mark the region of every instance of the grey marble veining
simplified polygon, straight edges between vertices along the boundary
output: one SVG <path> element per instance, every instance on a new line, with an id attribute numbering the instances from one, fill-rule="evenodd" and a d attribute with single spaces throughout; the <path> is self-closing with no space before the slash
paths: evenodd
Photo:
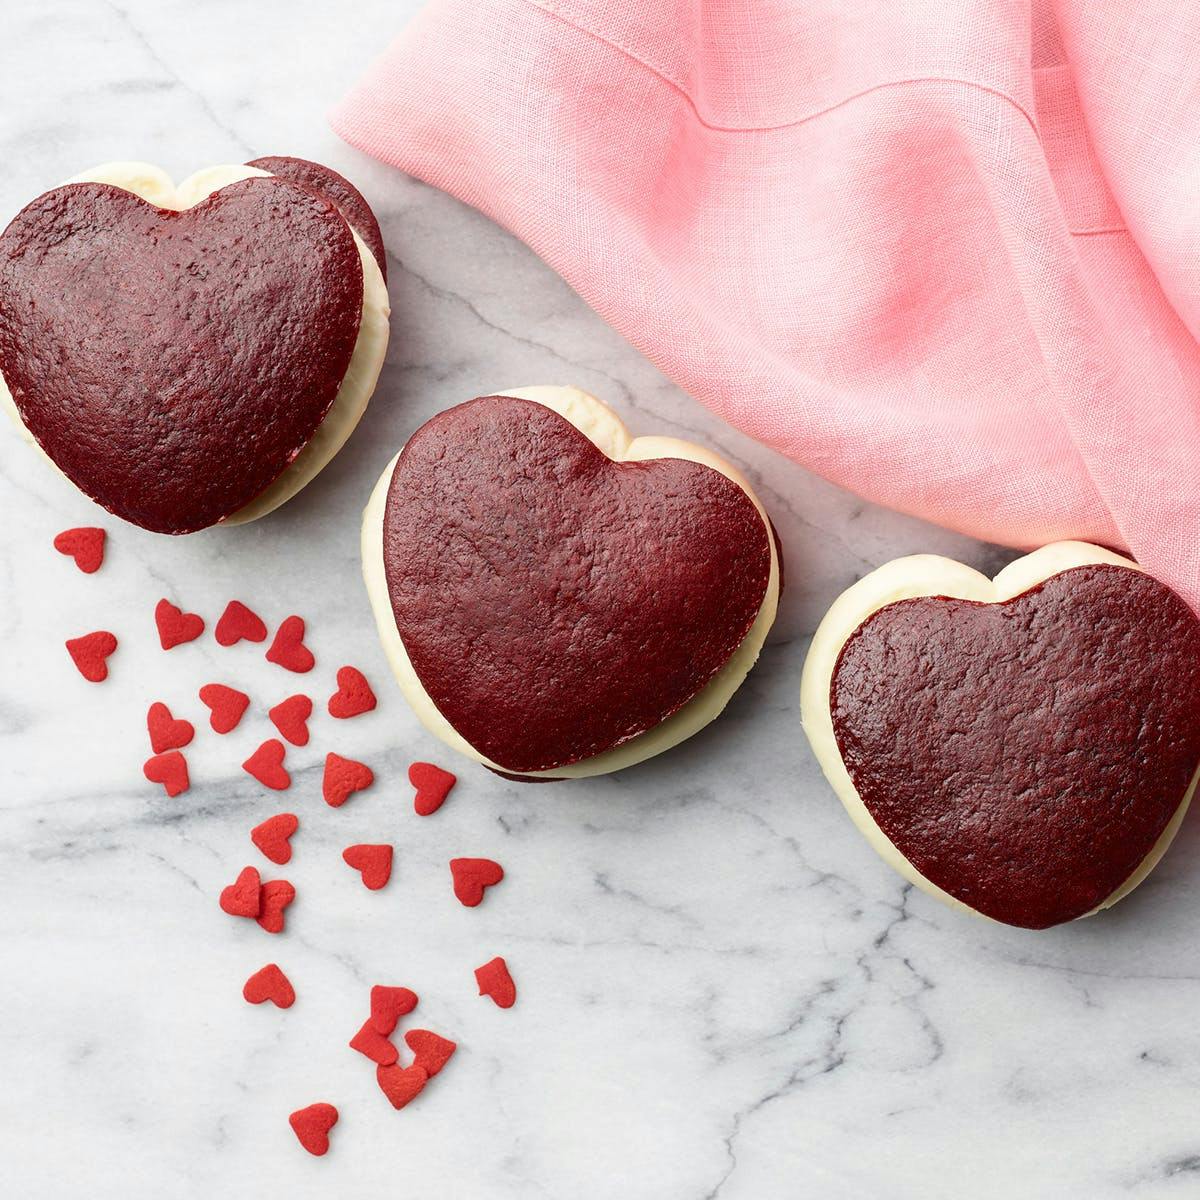
<path id="1" fill-rule="evenodd" d="M 86 579 L 49 547 L 54 532 L 100 515 L 3 428 L 0 435 L 0 1144 L 0 1194 L 19 1200 L 244 1196 L 608 1200 L 1167 1199 L 1200 1195 L 1200 954 L 1191 925 L 1200 907 L 1194 821 L 1150 882 L 1112 914 L 1042 934 L 1009 930 L 957 916 L 901 883 L 860 839 L 821 778 L 798 727 L 797 687 L 808 636 L 828 603 L 854 578 L 897 554 L 930 549 L 994 570 L 1008 554 L 863 504 L 720 424 L 628 347 L 523 246 L 456 202 L 354 153 L 327 131 L 324 112 L 417 4 L 364 0 L 354 10 L 315 1 L 10 0 L 0 8 L 0 220 L 59 179 L 107 158 L 147 158 L 182 176 L 207 163 L 292 152 L 330 163 L 358 182 L 381 216 L 391 256 L 393 340 L 377 397 L 345 452 L 300 498 L 258 525 L 167 540 L 107 520 L 111 553 L 102 573 Z M 464 767 L 451 802 L 427 822 L 411 815 L 404 769 L 413 758 L 449 759 L 419 728 L 388 679 L 358 575 L 357 518 L 376 475 L 409 432 L 439 408 L 487 390 L 533 382 L 575 382 L 614 404 L 635 430 L 669 432 L 719 446 L 750 474 L 781 530 L 789 574 L 782 615 L 758 668 L 721 721 L 680 749 L 618 776 L 555 788 L 522 787 Z M 408 983 L 421 993 L 420 1023 L 458 1038 L 460 1053 L 418 1102 L 397 1115 L 377 1093 L 370 1065 L 347 1049 L 372 982 Z M 163 594 L 212 619 L 237 595 L 274 623 L 293 610 L 306 616 L 319 667 L 310 677 L 286 677 L 248 646 L 224 651 L 209 638 L 164 656 L 155 641 L 151 610 Z M 379 710 L 351 723 L 315 716 L 310 746 L 288 753 L 295 783 L 279 804 L 237 767 L 268 730 L 265 707 L 297 689 L 324 701 L 341 662 L 359 663 L 378 686 Z M 281 806 L 303 821 L 288 875 L 300 890 L 285 937 L 273 939 L 218 912 L 216 893 L 254 855 L 247 829 Z M 171 801 L 142 779 L 145 707 L 157 698 L 197 724 L 190 793 Z M 371 761 L 380 783 L 338 812 L 320 803 L 320 761 L 330 748 Z M 458 853 L 496 856 L 509 876 L 477 911 L 451 900 L 445 861 Z M 122 639 L 109 683 L 83 684 L 62 651 L 64 637 L 107 625 Z M 227 739 L 208 731 L 195 688 L 215 679 L 247 686 L 256 708 Z M 316 1098 L 342 1108 L 330 1156 L 311 1160 L 294 1144 L 285 1114 Z M 364 839 L 397 843 L 394 882 L 371 895 L 339 860 L 341 847 Z M 292 975 L 300 1000 L 285 1014 L 244 1004 L 241 981 L 270 958 Z M 475 996 L 472 969 L 498 952 L 508 957 L 521 997 L 506 1013 Z"/>

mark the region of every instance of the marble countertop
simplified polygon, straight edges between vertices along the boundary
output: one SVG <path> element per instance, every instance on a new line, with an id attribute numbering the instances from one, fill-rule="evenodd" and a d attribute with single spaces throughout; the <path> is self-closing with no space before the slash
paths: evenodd
<path id="1" fill-rule="evenodd" d="M 84 578 L 49 546 L 56 531 L 101 516 L 5 429 L 0 436 L 0 1081 L 3 1194 L 18 1200 L 246 1196 L 621 1200 L 1168 1198 L 1200 1195 L 1200 957 L 1197 823 L 1190 823 L 1152 880 L 1111 915 L 1037 934 L 960 917 L 902 883 L 860 839 L 818 772 L 799 728 L 797 690 L 808 637 L 828 602 L 860 574 L 897 554 L 935 550 L 993 571 L 1009 554 L 866 505 L 725 427 L 636 354 L 525 248 L 471 210 L 350 151 L 329 132 L 323 113 L 413 9 L 417 0 L 360 0 L 353 13 L 313 0 L 189 3 L 178 0 L 12 0 L 0 8 L 0 219 L 61 178 L 107 158 L 147 158 L 182 176 L 207 163 L 289 152 L 331 163 L 361 186 L 381 218 L 390 252 L 393 331 L 388 363 L 369 413 L 344 452 L 302 496 L 262 523 L 180 539 L 159 538 L 107 519 L 111 553 L 101 574 Z M 453 764 L 413 719 L 387 675 L 358 571 L 358 516 L 377 475 L 404 437 L 436 410 L 484 391 L 534 382 L 577 383 L 612 403 L 634 428 L 716 444 L 748 472 L 777 522 L 789 564 L 783 613 L 759 665 L 722 720 L 680 749 L 617 776 L 550 788 L 515 785 L 463 765 L 459 787 L 435 819 L 413 817 L 404 770 L 417 757 Z M 302 830 L 288 875 L 300 891 L 285 936 L 273 939 L 218 912 L 216 894 L 254 854 L 246 831 L 278 806 L 237 765 L 269 731 L 264 708 L 300 686 L 322 700 L 342 662 L 358 663 L 378 686 L 379 709 L 351 723 L 314 717 L 312 743 L 289 754 Z M 460 1054 L 417 1103 L 395 1114 L 378 1094 L 370 1065 L 347 1049 L 373 982 L 407 983 L 421 993 L 420 1023 L 459 1039 Z M 209 637 L 165 656 L 156 644 L 151 611 L 163 595 L 214 620 L 229 597 L 245 599 L 273 623 L 293 611 L 306 616 L 319 667 L 297 685 L 248 646 L 223 651 Z M 190 792 L 172 801 L 143 780 L 146 705 L 157 698 L 197 724 Z M 377 787 L 337 812 L 320 803 L 320 764 L 330 748 L 371 762 Z M 496 857 L 509 876 L 477 911 L 450 898 L 445 860 L 460 853 Z M 103 689 L 82 682 L 64 654 L 63 638 L 104 626 L 123 643 Z M 195 689 L 219 679 L 247 687 L 257 707 L 227 739 L 208 731 Z M 397 843 L 397 871 L 387 891 L 367 893 L 340 860 L 341 847 L 362 839 Z M 343 1112 L 327 1158 L 305 1156 L 286 1127 L 288 1111 L 321 1098 Z M 245 1005 L 240 983 L 271 957 L 291 974 L 301 998 L 287 1014 Z M 503 1012 L 476 997 L 472 969 L 496 953 L 507 957 L 520 991 L 517 1007 Z"/>

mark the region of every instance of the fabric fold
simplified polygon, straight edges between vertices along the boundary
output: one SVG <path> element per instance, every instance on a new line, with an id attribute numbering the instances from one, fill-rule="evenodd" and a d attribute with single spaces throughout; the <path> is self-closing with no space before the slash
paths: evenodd
<path id="1" fill-rule="evenodd" d="M 434 0 L 332 114 L 335 129 L 352 144 L 474 205 L 529 244 L 609 322 L 677 383 L 739 428 L 861 496 L 981 537 L 1023 547 L 1074 536 L 1126 549 L 1200 608 L 1200 353 L 1189 328 L 1200 322 L 1200 240 L 1193 237 L 1200 19 L 1163 0 L 1147 0 L 1136 12 L 1099 0 L 935 2 L 911 6 L 876 0 Z"/>

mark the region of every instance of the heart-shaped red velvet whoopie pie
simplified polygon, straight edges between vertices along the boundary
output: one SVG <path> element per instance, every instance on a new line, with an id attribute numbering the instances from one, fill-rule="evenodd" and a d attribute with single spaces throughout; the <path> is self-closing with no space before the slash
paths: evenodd
<path id="1" fill-rule="evenodd" d="M 472 747 L 506 771 L 533 772 L 564 767 L 618 746 L 658 725 L 698 695 L 742 643 L 764 603 L 771 572 L 771 538 L 757 506 L 738 484 L 708 465 L 677 457 L 614 462 L 561 414 L 528 399 L 491 395 L 452 408 L 431 419 L 409 439 L 390 478 L 383 521 L 383 564 L 395 626 L 421 685 L 438 710 Z"/>
<path id="2" fill-rule="evenodd" d="M 993 604 L 936 595 L 900 600 L 878 609 L 842 645 L 828 698 L 839 752 L 862 802 L 884 835 L 927 880 L 977 911 L 1007 924 L 1040 929 L 1087 914 L 1116 893 L 1152 850 L 1184 798 L 1200 760 L 1200 621 L 1176 594 L 1141 571 L 1102 563 L 1067 569 L 1011 599 Z"/>
<path id="3" fill-rule="evenodd" d="M 333 404 L 355 347 L 363 305 L 363 269 L 350 225 L 332 200 L 305 183 L 277 177 L 256 177 L 229 184 L 183 212 L 158 208 L 119 186 L 94 182 L 63 185 L 27 204 L 0 237 L 0 369 L 25 427 L 72 482 L 108 510 L 149 530 L 188 533 L 231 516 L 270 486 L 308 443 Z"/>

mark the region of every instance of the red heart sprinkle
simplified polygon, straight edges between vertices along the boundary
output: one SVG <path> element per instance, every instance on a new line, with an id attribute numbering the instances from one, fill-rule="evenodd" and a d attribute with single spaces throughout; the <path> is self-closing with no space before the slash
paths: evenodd
<path id="1" fill-rule="evenodd" d="M 389 1066 L 398 1060 L 398 1051 L 394 1044 L 377 1030 L 369 1018 L 349 1042 L 351 1048 L 363 1054 L 381 1066 Z"/>
<path id="2" fill-rule="evenodd" d="M 393 846 L 386 844 L 356 844 L 344 850 L 342 857 L 347 864 L 360 872 L 363 884 L 370 890 L 379 890 L 387 884 L 391 873 L 393 854 Z"/>
<path id="3" fill-rule="evenodd" d="M 414 1054 L 414 1065 L 422 1067 L 431 1078 L 438 1073 L 453 1054 L 457 1047 L 455 1042 L 423 1029 L 412 1029 L 404 1034 L 405 1041 Z"/>
<path id="4" fill-rule="evenodd" d="M 363 790 L 373 783 L 374 775 L 370 768 L 362 763 L 330 752 L 326 759 L 322 787 L 324 800 L 332 807 L 341 807 L 352 793 Z"/>
<path id="5" fill-rule="evenodd" d="M 291 860 L 292 850 L 289 839 L 298 829 L 298 817 L 290 813 L 280 813 L 265 820 L 251 830 L 250 836 L 253 844 L 272 862 L 282 866 Z"/>
<path id="6" fill-rule="evenodd" d="M 370 991 L 371 1023 L 382 1036 L 389 1036 L 394 1030 L 400 1018 L 414 1010 L 418 1002 L 418 997 L 412 990 L 405 987 L 394 987 L 375 984 Z"/>
<path id="7" fill-rule="evenodd" d="M 240 601 L 231 599 L 219 620 L 215 632 L 215 638 L 221 646 L 231 646 L 241 640 L 260 642 L 266 640 L 267 630 L 261 618 Z"/>
<path id="8" fill-rule="evenodd" d="M 315 1156 L 323 1156 L 329 1150 L 329 1132 L 338 1120 L 338 1110 L 332 1105 L 324 1102 L 312 1104 L 289 1115 L 289 1122 L 303 1148 Z"/>
<path id="9" fill-rule="evenodd" d="M 213 730 L 220 734 L 228 733 L 237 726 L 249 705 L 250 699 L 245 693 L 221 684 L 208 684 L 200 688 L 199 695 L 200 699 L 211 711 L 210 723 Z"/>
<path id="10" fill-rule="evenodd" d="M 189 789 L 190 783 L 186 759 L 178 750 L 171 750 L 151 757 L 143 764 L 143 772 L 148 781 L 163 785 L 169 798 L 176 796 Z"/>
<path id="11" fill-rule="evenodd" d="M 117 649 L 117 638 L 109 631 L 98 631 L 76 638 L 67 640 L 65 644 L 69 654 L 82 676 L 90 682 L 103 682 L 108 676 L 107 658 Z"/>
<path id="12" fill-rule="evenodd" d="M 376 698 L 365 676 L 354 666 L 344 666 L 337 671 L 338 691 L 328 700 L 328 710 L 331 716 L 341 719 L 347 719 L 372 710 L 377 706 Z"/>
<path id="13" fill-rule="evenodd" d="M 258 870 L 252 866 L 246 866 L 239 874 L 234 883 L 225 887 L 221 892 L 219 898 L 219 907 L 230 916 L 259 918 L 262 904 L 262 886 Z"/>
<path id="14" fill-rule="evenodd" d="M 254 973 L 248 978 L 243 987 L 243 996 L 250 1004 L 260 1004 L 269 1000 L 279 1008 L 284 1009 L 290 1008 L 295 1000 L 295 992 L 293 986 L 277 964 L 270 963 Z"/>
<path id="15" fill-rule="evenodd" d="M 491 860 L 479 858 L 457 858 L 450 861 L 450 865 L 453 881 L 454 894 L 464 906 L 473 907 L 479 905 L 483 898 L 485 888 L 499 883 L 504 877 L 504 871 L 500 865 Z"/>
<path id="16" fill-rule="evenodd" d="M 158 754 L 171 749 L 177 749 L 187 746 L 194 738 L 194 728 L 191 723 L 183 719 L 174 719 L 167 705 L 161 702 L 154 702 L 147 713 L 147 726 L 153 751 Z"/>
<path id="17" fill-rule="evenodd" d="M 260 894 L 261 910 L 257 918 L 258 924 L 269 933 L 276 934 L 283 932 L 285 923 L 285 910 L 295 898 L 295 888 L 289 881 L 280 879 L 263 883 Z"/>
<path id="18" fill-rule="evenodd" d="M 106 534 L 104 529 L 93 527 L 79 527 L 66 530 L 58 534 L 53 541 L 54 548 L 61 553 L 73 558 L 79 570 L 87 574 L 95 573 L 100 567 L 103 561 Z"/>
<path id="19" fill-rule="evenodd" d="M 490 996 L 498 1007 L 505 1009 L 512 1007 L 516 999 L 516 989 L 504 959 L 497 957 L 475 970 L 475 975 L 481 996 Z"/>
<path id="20" fill-rule="evenodd" d="M 155 620 L 162 649 L 169 650 L 178 645 L 193 641 L 200 636 L 206 626 L 199 614 L 187 613 L 164 598 L 159 601 L 155 609 Z"/>
<path id="21" fill-rule="evenodd" d="M 270 647 L 266 653 L 266 659 L 295 673 L 305 673 L 311 670 L 315 662 L 313 654 L 303 643 L 305 623 L 301 617 L 293 615 L 288 617 L 282 622 Z"/>
<path id="22" fill-rule="evenodd" d="M 291 779 L 283 764 L 286 749 L 278 739 L 269 739 L 261 744 L 249 758 L 242 764 L 244 769 L 266 787 L 276 790 L 283 790 L 290 787 Z"/>
<path id="23" fill-rule="evenodd" d="M 278 703 L 270 709 L 268 715 L 282 736 L 293 745 L 300 746 L 306 745 L 309 740 L 307 721 L 311 715 L 313 706 L 311 699 L 304 695 L 296 694 Z"/>
<path id="24" fill-rule="evenodd" d="M 378 1066 L 376 1075 L 379 1086 L 394 1108 L 398 1110 L 404 1107 L 421 1092 L 428 1080 L 428 1075 L 424 1068 L 414 1063 L 406 1067 L 394 1066 Z"/>
<path id="25" fill-rule="evenodd" d="M 457 781 L 455 775 L 433 764 L 422 762 L 415 762 L 409 766 L 408 775 L 410 782 L 415 789 L 414 808 L 417 815 L 425 816 L 431 815 L 438 810 Z"/>

